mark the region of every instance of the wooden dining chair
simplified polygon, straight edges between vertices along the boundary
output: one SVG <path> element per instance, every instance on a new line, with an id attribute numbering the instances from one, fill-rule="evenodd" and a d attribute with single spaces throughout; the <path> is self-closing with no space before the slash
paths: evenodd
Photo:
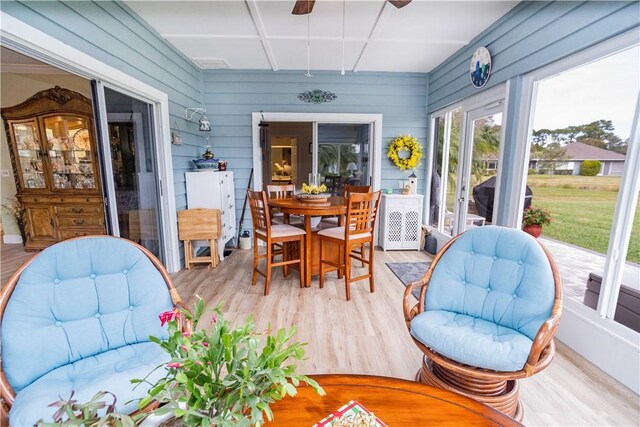
<path id="1" fill-rule="evenodd" d="M 368 278 L 371 292 L 375 290 L 373 269 L 374 265 L 374 252 L 373 244 L 375 225 L 380 199 L 381 191 L 370 193 L 350 193 L 348 198 L 346 220 L 345 226 L 325 229 L 318 232 L 320 239 L 320 288 L 324 287 L 324 273 L 330 271 L 337 271 L 344 274 L 346 294 L 346 299 L 351 300 L 350 283 Z M 358 260 L 368 265 L 368 273 L 357 277 L 351 278 L 351 258 Z M 340 254 L 338 263 L 328 259 L 325 255 L 327 243 L 332 243 L 339 246 Z M 363 246 L 369 243 L 369 256 L 365 259 Z M 362 253 L 355 251 L 356 247 L 360 249 Z"/>
<path id="2" fill-rule="evenodd" d="M 268 199 L 281 198 L 291 198 L 295 197 L 295 184 L 289 184 L 281 185 L 273 184 L 271 185 L 266 185 L 266 193 Z M 273 209 L 271 209 L 271 219 L 273 224 L 284 224 L 284 214 Z M 289 216 L 289 224 L 294 224 L 303 223 L 303 220 L 300 216 L 294 215 Z"/>
<path id="3" fill-rule="evenodd" d="M 284 266 L 285 277 L 287 273 L 287 266 L 294 264 L 299 265 L 300 287 L 304 287 L 304 263 L 305 231 L 301 229 L 288 224 L 272 224 L 265 191 L 255 191 L 247 190 L 247 197 L 249 201 L 254 229 L 253 237 L 254 261 L 252 281 L 252 286 L 257 283 L 257 273 L 265 277 L 265 287 L 264 296 L 268 295 L 270 287 L 272 267 Z M 283 244 L 282 258 L 282 262 L 274 262 L 274 244 Z M 297 242 L 297 259 L 288 259 L 292 251 L 285 247 L 287 243 Z M 259 255 L 258 240 L 264 241 L 266 245 L 266 255 Z M 258 269 L 258 265 L 261 258 L 266 258 L 266 270 L 263 272 Z"/>

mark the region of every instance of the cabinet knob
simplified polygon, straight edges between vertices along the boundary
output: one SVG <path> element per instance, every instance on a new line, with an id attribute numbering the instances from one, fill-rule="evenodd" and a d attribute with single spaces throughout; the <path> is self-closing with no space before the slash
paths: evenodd
<path id="1" fill-rule="evenodd" d="M 78 219 L 74 220 L 74 223 L 77 225 L 81 225 L 85 223 L 85 220 L 76 220 Z"/>
<path id="2" fill-rule="evenodd" d="M 73 207 L 72 212 L 77 213 L 81 213 L 85 210 L 82 208 L 74 208 Z"/>

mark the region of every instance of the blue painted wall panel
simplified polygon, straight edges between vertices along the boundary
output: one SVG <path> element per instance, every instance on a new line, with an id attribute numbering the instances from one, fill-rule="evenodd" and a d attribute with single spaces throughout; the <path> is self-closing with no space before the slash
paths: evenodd
<path id="1" fill-rule="evenodd" d="M 213 124 L 212 148 L 216 156 L 229 161 L 229 168 L 235 172 L 236 202 L 239 217 L 252 164 L 252 141 L 251 114 L 260 110 L 269 112 L 366 113 L 383 115 L 382 188 L 397 187 L 397 180 L 406 179 L 409 173 L 400 172 L 386 157 L 387 140 L 401 134 L 410 133 L 418 138 L 424 146 L 427 140 L 426 98 L 428 74 L 404 73 L 353 73 L 343 76 L 336 72 L 315 72 L 313 78 L 306 79 L 303 71 L 215 71 L 203 72 L 203 95 L 207 113 Z M 319 105 L 304 103 L 297 98 L 301 92 L 318 89 L 334 92 L 338 97 L 334 102 Z M 424 192 L 423 167 L 415 172 L 419 177 L 419 192 Z"/>

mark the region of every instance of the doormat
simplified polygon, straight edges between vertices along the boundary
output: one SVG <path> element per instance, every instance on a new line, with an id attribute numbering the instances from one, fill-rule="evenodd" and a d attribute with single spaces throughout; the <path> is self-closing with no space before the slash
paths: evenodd
<path id="1" fill-rule="evenodd" d="M 426 272 L 430 264 L 429 262 L 404 262 L 402 263 L 386 263 L 387 266 L 402 283 L 405 286 L 420 280 Z M 415 298 L 419 299 L 420 288 L 415 288 L 412 292 Z"/>

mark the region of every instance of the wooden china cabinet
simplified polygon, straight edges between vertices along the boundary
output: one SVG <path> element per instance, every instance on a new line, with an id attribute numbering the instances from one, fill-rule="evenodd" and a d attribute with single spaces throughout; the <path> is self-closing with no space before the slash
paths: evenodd
<path id="1" fill-rule="evenodd" d="M 37 93 L 27 100 L 15 106 L 4 108 L 0 111 L 4 122 L 17 189 L 17 196 L 26 209 L 25 228 L 25 250 L 39 250 L 59 241 L 73 237 L 90 234 L 105 234 L 104 208 L 98 168 L 91 101 L 81 94 L 57 86 Z"/>

